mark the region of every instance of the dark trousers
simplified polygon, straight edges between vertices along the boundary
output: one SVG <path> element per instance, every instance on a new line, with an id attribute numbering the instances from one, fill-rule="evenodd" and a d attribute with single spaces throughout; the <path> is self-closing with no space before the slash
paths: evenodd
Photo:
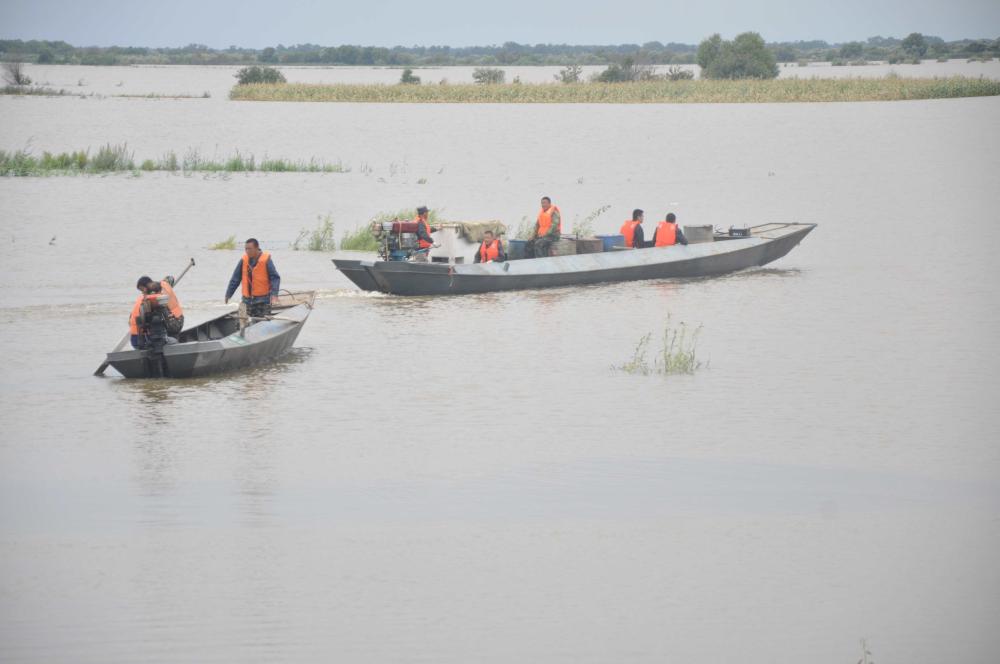
<path id="1" fill-rule="evenodd" d="M 182 330 L 184 325 L 184 319 L 183 315 L 176 318 L 170 315 L 165 317 L 165 325 L 168 336 L 176 337 Z"/>
<path id="2" fill-rule="evenodd" d="M 269 316 L 271 312 L 270 307 L 270 295 L 258 298 L 242 298 L 247 307 L 248 315 L 252 317 L 264 317 Z"/>
<path id="3" fill-rule="evenodd" d="M 535 258 L 548 257 L 550 254 L 550 248 L 555 239 L 547 236 L 545 237 L 535 239 L 533 243 L 533 254 Z"/>

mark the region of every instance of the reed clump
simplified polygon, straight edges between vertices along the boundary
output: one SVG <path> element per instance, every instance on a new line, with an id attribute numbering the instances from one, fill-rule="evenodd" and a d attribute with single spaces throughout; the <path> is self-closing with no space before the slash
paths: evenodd
<path id="1" fill-rule="evenodd" d="M 208 250 L 234 250 L 237 248 L 236 235 L 232 235 L 227 238 L 209 246 Z"/>
<path id="2" fill-rule="evenodd" d="M 611 83 L 594 82 L 519 84 L 454 84 L 433 86 L 362 84 L 259 84 L 235 86 L 230 93 L 230 99 L 253 101 L 341 102 L 368 103 L 760 103 L 890 101 L 1000 95 L 1000 81 L 956 76 L 945 78 L 906 78 L 898 77 L 825 79 L 813 78 L 718 80 L 664 80 Z"/>
<path id="3" fill-rule="evenodd" d="M 292 245 L 292 249 L 297 251 L 301 250 L 316 251 L 334 251 L 336 248 L 336 243 L 334 237 L 334 227 L 331 215 L 328 214 L 324 216 L 317 216 L 318 226 L 314 229 L 310 230 L 306 229 L 301 230 L 298 236 Z"/>
<path id="4" fill-rule="evenodd" d="M 330 162 L 312 158 L 308 161 L 273 158 L 266 157 L 258 161 L 253 154 L 244 154 L 238 151 L 225 158 L 205 158 L 196 150 L 190 149 L 180 158 L 175 151 L 168 151 L 158 158 L 148 158 L 141 161 L 137 168 L 132 152 L 126 144 L 114 144 L 108 143 L 93 154 L 88 150 L 57 153 L 43 152 L 39 158 L 26 149 L 9 152 L 0 150 L 0 176 L 62 175 L 145 171 L 150 172 L 301 172 L 344 173 L 351 170 L 339 160 Z"/>
<path id="5" fill-rule="evenodd" d="M 92 156 L 89 150 L 59 153 L 55 154 L 46 151 L 38 158 L 25 149 L 9 152 L 0 150 L 0 176 L 26 176 L 51 174 L 100 173 L 134 171 L 135 167 L 132 153 L 125 144 L 117 145 L 105 144 Z"/>
<path id="6" fill-rule="evenodd" d="M 674 328 L 668 316 L 664 329 L 661 348 L 650 363 L 648 357 L 652 333 L 647 333 L 637 342 L 630 360 L 613 368 L 629 374 L 648 375 L 656 374 L 661 375 L 692 374 L 704 365 L 697 357 L 697 339 L 702 329 L 700 325 L 691 331 L 683 321 Z"/>
<path id="7" fill-rule="evenodd" d="M 19 85 L 5 85 L 0 88 L 0 95 L 28 95 L 51 96 L 63 96 L 71 93 L 61 89 L 57 89 L 41 86 Z"/>
<path id="8" fill-rule="evenodd" d="M 357 227 L 353 232 L 345 232 L 341 240 L 340 249 L 347 251 L 354 251 L 373 252 L 378 250 L 379 246 L 378 241 L 372 233 L 369 226 Z"/>

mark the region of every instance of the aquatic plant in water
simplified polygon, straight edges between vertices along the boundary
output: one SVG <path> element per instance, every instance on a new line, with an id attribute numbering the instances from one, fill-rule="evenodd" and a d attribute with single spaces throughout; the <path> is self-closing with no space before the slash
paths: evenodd
<path id="1" fill-rule="evenodd" d="M 0 151 L 0 176 L 24 176 L 49 174 L 60 175 L 83 173 L 106 173 L 136 171 L 136 166 L 127 144 L 114 144 L 108 143 L 91 156 L 89 150 L 57 153 L 43 152 L 41 158 L 35 158 L 27 148 L 13 152 Z M 176 152 L 170 150 L 158 159 L 146 158 L 139 163 L 138 170 L 149 172 L 159 171 L 176 172 L 304 172 L 339 173 L 349 172 L 350 168 L 340 161 L 328 162 L 312 158 L 307 161 L 272 158 L 266 157 L 259 162 L 252 153 L 244 154 L 238 151 L 223 159 L 206 159 L 193 147 L 185 153 L 183 159 L 179 159 Z"/>
<path id="2" fill-rule="evenodd" d="M 236 235 L 232 235 L 227 238 L 209 246 L 208 250 L 234 250 L 237 248 Z"/>
<path id="3" fill-rule="evenodd" d="M 334 251 L 336 247 L 334 236 L 334 227 L 331 215 L 329 214 L 323 216 L 317 216 L 318 226 L 312 230 L 302 229 L 292 245 L 292 250 L 325 251 Z"/>
<path id="4" fill-rule="evenodd" d="M 626 362 L 613 368 L 626 373 L 644 375 L 657 374 L 661 375 L 692 374 L 704 365 L 696 356 L 697 338 L 701 329 L 700 325 L 689 334 L 688 326 L 682 321 L 677 328 L 672 327 L 668 316 L 663 335 L 661 351 L 654 357 L 651 365 L 647 359 L 652 333 L 648 333 L 641 338 L 634 348 L 632 358 Z"/>

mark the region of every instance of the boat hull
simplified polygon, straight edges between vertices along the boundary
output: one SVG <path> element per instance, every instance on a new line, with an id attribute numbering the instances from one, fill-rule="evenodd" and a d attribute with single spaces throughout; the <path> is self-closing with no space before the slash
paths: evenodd
<path id="1" fill-rule="evenodd" d="M 311 310 L 314 293 L 308 293 L 309 301 L 285 308 L 276 308 L 272 319 L 255 321 L 240 332 L 238 315 L 232 312 L 208 321 L 181 333 L 181 342 L 164 346 L 161 353 L 132 349 L 108 353 L 107 362 L 126 378 L 164 377 L 169 378 L 192 378 L 251 368 L 277 359 L 293 346 Z"/>
<path id="2" fill-rule="evenodd" d="M 423 295 L 468 294 L 513 290 L 559 287 L 621 281 L 712 276 L 768 264 L 784 256 L 815 228 L 815 224 L 768 224 L 754 228 L 751 237 L 668 247 L 563 256 L 498 263 L 449 266 L 445 264 L 348 260 L 334 259 L 335 265 L 360 288 L 398 295 Z"/>

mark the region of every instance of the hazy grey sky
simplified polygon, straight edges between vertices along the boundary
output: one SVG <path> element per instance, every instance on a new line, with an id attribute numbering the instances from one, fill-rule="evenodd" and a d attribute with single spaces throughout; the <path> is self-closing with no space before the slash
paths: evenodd
<path id="1" fill-rule="evenodd" d="M 759 31 L 767 41 L 822 39 L 832 42 L 859 40 L 876 35 L 900 37 L 912 32 L 937 35 L 946 39 L 1000 37 L 1000 0 L 758 0 L 754 2 L 700 0 L 621 0 L 610 2 L 579 0 L 503 0 L 491 3 L 468 0 L 357 0 L 351 1 L 285 0 L 0 0 L 0 38 L 64 40 L 77 46 L 100 45 L 180 46 L 197 42 L 221 49 L 230 45 L 261 47 L 278 44 L 447 45 L 455 46 L 500 44 L 504 42 L 597 44 L 646 42 L 650 41 L 695 43 L 716 31 L 727 37 L 749 30 Z"/>

